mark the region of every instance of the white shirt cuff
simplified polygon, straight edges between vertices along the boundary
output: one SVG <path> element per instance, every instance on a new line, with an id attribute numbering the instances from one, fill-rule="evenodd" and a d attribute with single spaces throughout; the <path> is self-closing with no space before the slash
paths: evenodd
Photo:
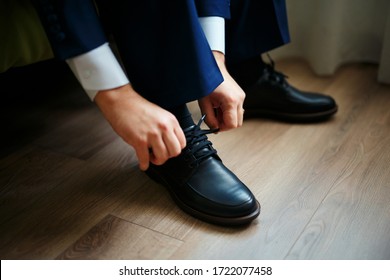
<path id="1" fill-rule="evenodd" d="M 66 60 L 66 61 L 83 88 L 91 100 L 93 101 L 98 91 L 119 87 L 129 83 L 128 79 L 119 63 L 108 44 L 108 42 L 86 53 Z"/>
<path id="2" fill-rule="evenodd" d="M 219 51 L 225 54 L 225 20 L 223 17 L 213 16 L 209 16 L 207 17 L 200 17 L 199 20 L 201 26 L 208 42 L 210 46 L 211 50 L 218 51 Z"/>

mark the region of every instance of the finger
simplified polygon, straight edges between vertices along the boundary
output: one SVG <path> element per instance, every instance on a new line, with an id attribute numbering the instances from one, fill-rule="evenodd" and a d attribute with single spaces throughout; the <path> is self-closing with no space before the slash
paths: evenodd
<path id="1" fill-rule="evenodd" d="M 179 142 L 181 150 L 185 148 L 186 146 L 186 138 L 182 129 L 180 126 L 179 126 L 174 129 L 174 132 Z"/>
<path id="2" fill-rule="evenodd" d="M 168 156 L 169 158 L 178 156 L 181 152 L 182 148 L 181 149 L 181 144 L 179 140 L 174 131 L 170 132 L 163 135 L 163 140 L 165 144 L 166 148 L 168 152 Z"/>
<path id="3" fill-rule="evenodd" d="M 224 122 L 223 119 L 223 112 L 221 108 L 222 107 L 217 107 L 219 108 L 214 108 L 214 113 L 218 122 L 220 128 L 221 125 L 222 127 Z"/>
<path id="4" fill-rule="evenodd" d="M 168 151 L 166 146 L 162 138 L 160 137 L 156 137 L 158 138 L 153 139 L 151 145 L 153 153 L 151 155 L 150 160 L 153 164 L 160 165 L 164 163 L 169 157 Z"/>
<path id="5" fill-rule="evenodd" d="M 237 116 L 237 110 L 235 107 L 234 109 L 230 107 L 228 110 L 223 111 L 223 127 L 220 129 L 225 130 L 227 130 L 238 127 L 237 126 L 237 121 L 238 123 Z"/>
<path id="6" fill-rule="evenodd" d="M 241 127 L 243 125 L 244 115 L 244 110 L 241 105 L 240 105 L 237 111 L 238 111 L 238 115 L 237 113 L 238 119 L 238 127 Z"/>
<path id="7" fill-rule="evenodd" d="M 143 171 L 147 170 L 149 166 L 150 157 L 150 153 L 149 149 L 146 146 L 141 148 L 135 149 L 136 153 L 139 163 L 139 168 Z"/>

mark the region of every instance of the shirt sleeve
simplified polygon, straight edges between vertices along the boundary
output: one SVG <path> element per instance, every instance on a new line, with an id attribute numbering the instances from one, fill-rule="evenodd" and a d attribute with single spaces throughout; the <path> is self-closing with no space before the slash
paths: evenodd
<path id="1" fill-rule="evenodd" d="M 129 81 L 122 68 L 112 51 L 108 43 L 106 43 L 88 52 L 65 60 L 89 97 L 93 101 L 98 91 L 119 87 L 129 83 Z"/>
<path id="2" fill-rule="evenodd" d="M 209 16 L 205 17 L 200 17 L 199 20 L 201 26 L 208 42 L 210 46 L 211 50 L 218 51 L 225 53 L 225 20 L 223 17 L 213 16 Z"/>

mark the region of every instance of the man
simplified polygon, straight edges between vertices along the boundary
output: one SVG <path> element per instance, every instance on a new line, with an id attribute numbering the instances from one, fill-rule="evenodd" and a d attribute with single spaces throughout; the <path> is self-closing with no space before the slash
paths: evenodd
<path id="1" fill-rule="evenodd" d="M 58 58 L 66 60 L 91 99 L 95 102 L 118 135 L 134 148 L 138 158 L 140 169 L 167 187 L 173 198 L 184 211 L 202 220 L 223 225 L 237 225 L 249 223 L 260 214 L 260 205 L 247 187 L 229 170 L 222 163 L 206 134 L 240 127 L 243 121 L 244 107 L 250 115 L 267 115 L 296 119 L 326 118 L 333 114 L 337 108 L 333 100 L 323 95 L 300 92 L 287 84 L 283 76 L 261 61 L 260 54 L 289 41 L 284 1 L 260 1 L 191 0 L 159 1 L 155 0 L 135 1 L 111 0 L 84 1 L 70 0 L 35 0 L 34 2 L 55 54 Z M 200 130 L 201 120 L 198 124 L 194 123 L 185 104 L 196 99 L 211 131 Z M 114 37 L 126 75 L 109 47 L 105 31 Z M 245 90 L 248 98 L 244 105 Z"/>

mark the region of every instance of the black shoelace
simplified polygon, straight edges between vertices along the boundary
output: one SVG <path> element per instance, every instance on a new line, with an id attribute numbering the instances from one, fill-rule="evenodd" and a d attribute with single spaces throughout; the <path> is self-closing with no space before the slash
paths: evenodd
<path id="1" fill-rule="evenodd" d="M 209 134 L 214 133 L 218 131 L 218 129 L 202 130 L 200 127 L 206 116 L 204 114 L 197 124 L 188 128 L 183 130 L 186 137 L 187 144 L 186 148 L 182 152 L 182 154 L 189 163 L 192 168 L 196 166 L 205 159 L 217 153 L 217 151 L 212 147 L 212 143 L 208 139 L 206 135 Z"/>
<path id="2" fill-rule="evenodd" d="M 268 58 L 270 62 L 268 65 L 268 63 L 264 63 L 265 65 L 264 71 L 262 79 L 266 79 L 277 83 L 283 86 L 287 85 L 286 80 L 287 77 L 288 79 L 288 76 L 282 73 L 275 70 L 275 64 L 274 62 L 268 53 L 267 54 Z"/>

